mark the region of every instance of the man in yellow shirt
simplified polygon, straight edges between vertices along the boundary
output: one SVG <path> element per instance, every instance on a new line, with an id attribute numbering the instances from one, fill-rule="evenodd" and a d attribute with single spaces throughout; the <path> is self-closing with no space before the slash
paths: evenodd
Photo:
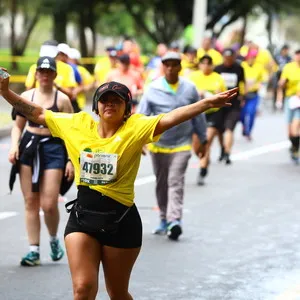
<path id="1" fill-rule="evenodd" d="M 74 73 L 72 67 L 65 63 L 61 61 L 56 59 L 57 69 L 57 76 L 54 82 L 57 88 L 62 92 L 69 96 L 70 99 L 72 99 L 72 95 L 73 89 L 76 87 L 76 83 Z M 47 56 L 57 58 L 58 52 L 57 48 L 58 44 L 56 41 L 47 41 L 42 44 L 40 51 L 40 56 Z M 36 79 L 36 64 L 33 64 L 30 68 L 25 82 L 25 86 L 27 90 L 34 88 L 37 84 Z"/>
<path id="2" fill-rule="evenodd" d="M 300 137 L 299 136 L 298 123 L 300 119 L 300 113 L 299 109 L 295 109 L 292 105 L 291 98 L 299 93 L 300 77 L 300 50 L 296 50 L 294 57 L 294 61 L 285 65 L 282 72 L 278 86 L 277 99 L 277 106 L 278 108 L 282 107 L 284 101 L 284 108 L 287 121 L 288 125 L 288 136 L 291 142 L 292 146 L 291 151 L 293 161 L 298 161 L 298 157 L 299 141 Z M 284 88 L 285 90 L 285 100 L 284 97 Z"/>
<path id="3" fill-rule="evenodd" d="M 118 59 L 117 61 L 118 55 L 118 54 L 117 50 L 113 47 L 110 47 L 106 48 L 106 56 L 99 59 L 96 64 L 94 70 L 95 86 L 98 86 L 103 83 L 106 82 L 107 76 L 110 71 L 116 69 L 117 67 Z"/>
<path id="4" fill-rule="evenodd" d="M 69 52 L 69 62 L 76 65 L 80 74 L 82 80 L 82 84 L 83 88 L 81 89 L 77 95 L 77 102 L 80 109 L 83 110 L 86 104 L 86 93 L 90 91 L 93 88 L 94 84 L 94 78 L 90 73 L 84 66 L 80 65 L 81 54 L 77 49 L 73 48 L 71 48 Z"/>
<path id="5" fill-rule="evenodd" d="M 249 140 L 253 139 L 251 135 L 254 124 L 260 99 L 259 92 L 264 79 L 264 70 L 261 64 L 256 62 L 256 58 L 258 53 L 256 49 L 251 49 L 248 53 L 245 59 L 241 64 L 244 70 L 246 86 L 245 87 L 246 92 L 245 97 L 245 103 L 242 108 L 241 115 L 241 120 L 243 127 L 243 135 Z"/>
<path id="6" fill-rule="evenodd" d="M 226 90 L 225 82 L 221 75 L 214 71 L 212 60 L 211 56 L 205 55 L 200 59 L 199 66 L 200 64 L 200 70 L 190 73 L 189 79 L 194 83 L 201 98 L 205 98 L 209 95 L 212 95 Z M 212 143 L 215 136 L 222 133 L 222 115 L 221 110 L 216 109 L 206 110 L 205 114 L 207 122 L 207 139 L 206 150 L 204 155 L 199 156 L 200 160 L 200 171 L 198 175 L 197 182 L 198 185 L 204 185 L 204 181 L 208 173 L 208 169 L 210 158 L 210 148 Z M 200 142 L 194 134 L 193 139 L 193 148 L 195 153 L 197 153 L 197 149 L 201 144 L 201 140 Z"/>
<path id="7" fill-rule="evenodd" d="M 216 66 L 222 63 L 223 62 L 223 58 L 221 54 L 216 50 L 212 47 L 212 39 L 208 37 L 205 37 L 202 42 L 202 47 L 198 49 L 197 54 L 198 60 L 202 58 L 205 55 L 207 55 L 211 57 L 213 62 L 213 65 Z"/>

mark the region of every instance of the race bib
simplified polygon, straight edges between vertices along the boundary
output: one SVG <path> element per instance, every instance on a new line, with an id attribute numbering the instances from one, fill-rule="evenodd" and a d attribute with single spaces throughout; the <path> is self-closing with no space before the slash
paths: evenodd
<path id="1" fill-rule="evenodd" d="M 296 109 L 300 108 L 300 97 L 296 96 L 292 96 L 288 101 L 289 101 L 288 106 L 289 104 L 289 108 L 293 110 L 294 109 Z"/>
<path id="2" fill-rule="evenodd" d="M 234 73 L 221 73 L 220 75 L 222 76 L 225 82 L 225 84 L 228 89 L 236 87 L 238 83 L 238 75 Z"/>
<path id="3" fill-rule="evenodd" d="M 117 162 L 118 156 L 117 154 L 101 153 L 97 153 L 82 151 L 80 155 L 80 183 L 86 183 L 94 185 L 104 185 L 112 182 L 116 180 L 117 174 Z"/>

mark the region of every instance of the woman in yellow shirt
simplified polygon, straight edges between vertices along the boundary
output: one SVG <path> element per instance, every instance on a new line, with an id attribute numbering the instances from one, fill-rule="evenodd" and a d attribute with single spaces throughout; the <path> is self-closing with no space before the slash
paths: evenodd
<path id="1" fill-rule="evenodd" d="M 74 299 L 95 299 L 98 291 L 98 280 L 100 263 L 102 263 L 107 291 L 111 299 L 133 300 L 128 291 L 130 275 L 141 248 L 142 240 L 142 223 L 137 209 L 134 203 L 134 183 L 138 170 L 143 146 L 150 142 L 157 141 L 162 133 L 166 130 L 190 119 L 210 108 L 219 108 L 225 106 L 230 106 L 229 100 L 237 95 L 237 88 L 176 109 L 168 113 L 150 117 L 140 114 L 130 115 L 132 97 L 128 88 L 122 84 L 115 82 L 105 83 L 96 90 L 93 100 L 93 110 L 101 117 L 98 123 L 87 111 L 73 114 L 54 113 L 13 93 L 9 88 L 9 79 L 0 76 L 0 94 L 21 113 L 34 122 L 48 127 L 53 135 L 63 139 L 75 169 L 75 180 L 78 187 L 78 194 L 71 211 L 70 217 L 65 230 L 65 241 L 73 285 Z"/>
<path id="2" fill-rule="evenodd" d="M 241 115 L 241 120 L 243 127 L 243 134 L 248 140 L 252 140 L 251 133 L 253 128 L 259 102 L 259 90 L 262 83 L 264 79 L 264 70 L 262 66 L 256 62 L 257 50 L 250 50 L 245 58 L 245 61 L 241 64 L 244 69 L 245 78 L 246 86 L 245 103 L 242 108 Z"/>
<path id="3" fill-rule="evenodd" d="M 226 91 L 225 81 L 221 75 L 213 71 L 213 62 L 211 56 L 205 55 L 200 59 L 199 64 L 200 70 L 193 72 L 189 77 L 191 81 L 195 84 L 201 98 L 207 97 L 220 92 Z M 204 178 L 207 177 L 210 152 L 210 147 L 213 141 L 214 137 L 218 135 L 218 133 L 222 131 L 222 119 L 221 112 L 217 109 L 210 109 L 205 112 L 206 117 L 207 121 L 207 142 L 206 146 L 207 148 L 204 153 L 203 157 L 200 157 L 200 170 L 197 181 L 197 185 L 204 185 Z M 195 134 L 193 137 L 193 148 L 195 153 L 199 156 L 200 151 L 198 150 L 201 148 L 200 141 Z"/>

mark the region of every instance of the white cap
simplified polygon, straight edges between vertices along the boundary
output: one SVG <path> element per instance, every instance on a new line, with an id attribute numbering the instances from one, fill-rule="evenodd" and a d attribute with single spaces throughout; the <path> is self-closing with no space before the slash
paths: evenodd
<path id="1" fill-rule="evenodd" d="M 74 48 L 70 48 L 69 50 L 69 54 L 68 55 L 70 59 L 80 60 L 81 58 L 81 54 L 78 50 Z"/>
<path id="2" fill-rule="evenodd" d="M 181 62 L 181 54 L 173 51 L 168 51 L 161 59 L 162 62 L 164 62 L 168 60 L 176 60 L 180 62 Z"/>
<path id="3" fill-rule="evenodd" d="M 57 48 L 58 52 L 61 52 L 67 55 L 69 55 L 70 49 L 69 45 L 68 45 L 65 43 L 61 43 L 59 44 L 58 44 Z"/>
<path id="4" fill-rule="evenodd" d="M 46 56 L 54 58 L 57 56 L 58 52 L 57 46 L 51 45 L 42 45 L 40 49 L 40 51 L 39 56 L 42 57 Z"/>

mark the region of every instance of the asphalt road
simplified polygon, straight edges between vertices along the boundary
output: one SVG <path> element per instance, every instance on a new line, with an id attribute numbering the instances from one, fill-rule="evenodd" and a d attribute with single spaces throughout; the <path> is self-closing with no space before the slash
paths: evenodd
<path id="1" fill-rule="evenodd" d="M 240 135 L 240 127 L 237 128 L 235 149 L 232 157 L 234 162 L 230 167 L 217 162 L 218 144 L 214 143 L 210 173 L 205 187 L 199 187 L 195 184 L 197 172 L 197 160 L 194 156 L 190 161 L 186 179 L 185 206 L 183 224 L 183 234 L 179 242 L 171 242 L 165 237 L 152 235 L 151 232 L 158 222 L 158 214 L 155 208 L 154 179 L 149 156 L 143 157 L 139 174 L 136 184 L 136 202 L 142 217 L 144 229 L 144 242 L 142 251 L 133 271 L 130 288 L 132 294 L 136 300 L 271 300 L 291 300 L 300 299 L 300 167 L 290 163 L 284 122 L 281 114 L 269 114 L 265 113 L 257 120 L 253 142 L 246 142 Z M 0 300 L 29 300 L 72 299 L 71 281 L 66 258 L 56 264 L 50 260 L 48 237 L 44 223 L 42 227 L 41 257 L 42 266 L 34 268 L 23 268 L 19 266 L 20 257 L 28 250 L 24 221 L 24 207 L 18 181 L 12 195 L 8 195 L 8 176 L 10 168 L 7 158 L 9 138 L 1 138 L 0 143 L 0 198 L 0 224 L 1 228 L 0 243 Z M 61 237 L 68 216 L 64 210 L 64 203 L 60 201 L 61 221 L 59 233 Z M 99 295 L 97 299 L 107 299 L 101 273 Z M 70 200 L 75 197 L 76 191 L 74 186 L 66 196 Z"/>

